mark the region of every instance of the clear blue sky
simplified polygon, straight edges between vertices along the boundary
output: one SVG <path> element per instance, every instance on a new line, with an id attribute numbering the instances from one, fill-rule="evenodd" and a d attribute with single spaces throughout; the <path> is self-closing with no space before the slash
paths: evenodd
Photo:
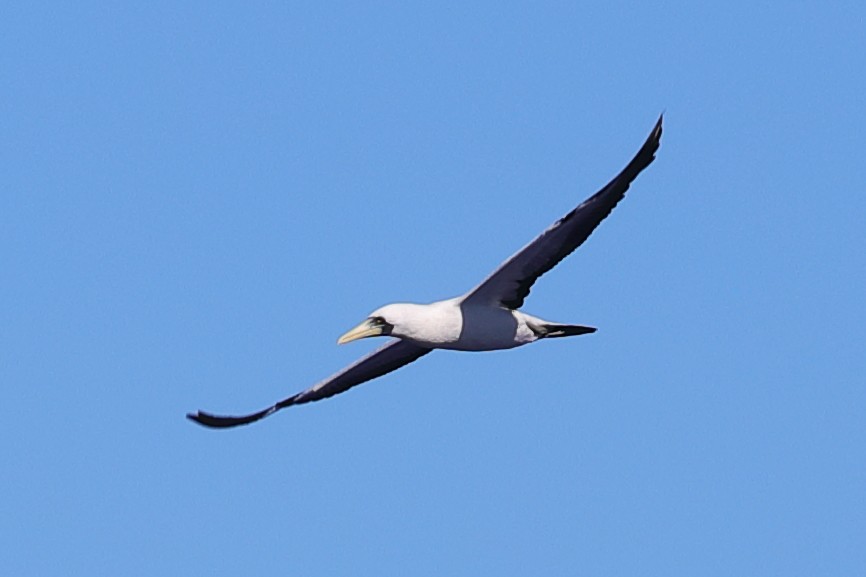
<path id="1" fill-rule="evenodd" d="M 866 575 L 866 161 L 866 7 L 854 1 L 773 3 L 327 3 L 12 3 L 0 16 L 0 418 L 0 566 L 8 576 L 279 575 L 330 576 L 712 575 Z M 294 408 L 250 427 L 220 433 L 184 420 L 186 411 L 242 412 L 261 408 L 324 377 L 378 345 L 368 340 L 338 348 L 334 339 L 384 302 L 426 302 L 460 294 L 615 174 L 635 153 L 663 109 L 667 120 L 659 157 L 585 246 L 537 283 L 525 309 L 542 317 L 600 327 L 597 334 L 487 354 L 437 352 L 405 369 L 321 403 Z"/>

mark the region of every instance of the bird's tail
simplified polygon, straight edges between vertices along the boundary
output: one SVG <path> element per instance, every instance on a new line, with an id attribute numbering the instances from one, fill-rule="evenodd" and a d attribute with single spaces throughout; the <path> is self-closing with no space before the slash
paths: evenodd
<path id="1" fill-rule="evenodd" d="M 597 328 L 580 325 L 571 325 L 550 323 L 546 323 L 539 328 L 542 330 L 536 330 L 536 327 L 531 327 L 538 333 L 540 338 L 552 338 L 573 336 L 592 333 L 596 332 Z"/>

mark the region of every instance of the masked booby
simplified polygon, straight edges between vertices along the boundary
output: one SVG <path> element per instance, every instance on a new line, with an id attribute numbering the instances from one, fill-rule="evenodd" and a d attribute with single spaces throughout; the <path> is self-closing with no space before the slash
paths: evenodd
<path id="1" fill-rule="evenodd" d="M 648 138 L 631 162 L 609 183 L 555 223 L 507 260 L 481 283 L 463 296 L 427 304 L 391 303 L 373 312 L 361 323 L 338 339 L 339 344 L 374 336 L 389 336 L 395 338 L 379 349 L 330 377 L 261 411 L 241 416 L 220 416 L 201 411 L 188 414 L 188 418 L 206 427 L 225 428 L 252 423 L 287 407 L 327 398 L 402 367 L 437 349 L 484 351 L 514 348 L 543 339 L 594 333 L 593 327 L 550 322 L 519 311 L 535 281 L 581 245 L 624 196 L 631 183 L 654 159 L 660 144 L 662 121 L 660 117 Z"/>

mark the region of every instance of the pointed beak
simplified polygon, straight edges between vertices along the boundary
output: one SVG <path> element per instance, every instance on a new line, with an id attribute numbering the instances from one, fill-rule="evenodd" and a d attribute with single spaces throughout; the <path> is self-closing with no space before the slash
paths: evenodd
<path id="1" fill-rule="evenodd" d="M 369 337 L 378 336 L 385 334 L 384 326 L 378 325 L 380 326 L 373 325 L 370 319 L 368 319 L 363 322 L 340 337 L 337 341 L 338 344 L 344 344 L 356 340 Z"/>

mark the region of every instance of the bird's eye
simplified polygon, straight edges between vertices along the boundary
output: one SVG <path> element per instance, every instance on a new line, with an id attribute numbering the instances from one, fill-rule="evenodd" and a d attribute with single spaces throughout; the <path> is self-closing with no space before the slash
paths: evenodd
<path id="1" fill-rule="evenodd" d="M 386 324 L 384 318 L 380 316 L 375 316 L 377 317 L 371 317 L 370 320 L 371 324 L 375 325 L 376 326 L 380 326 Z"/>

